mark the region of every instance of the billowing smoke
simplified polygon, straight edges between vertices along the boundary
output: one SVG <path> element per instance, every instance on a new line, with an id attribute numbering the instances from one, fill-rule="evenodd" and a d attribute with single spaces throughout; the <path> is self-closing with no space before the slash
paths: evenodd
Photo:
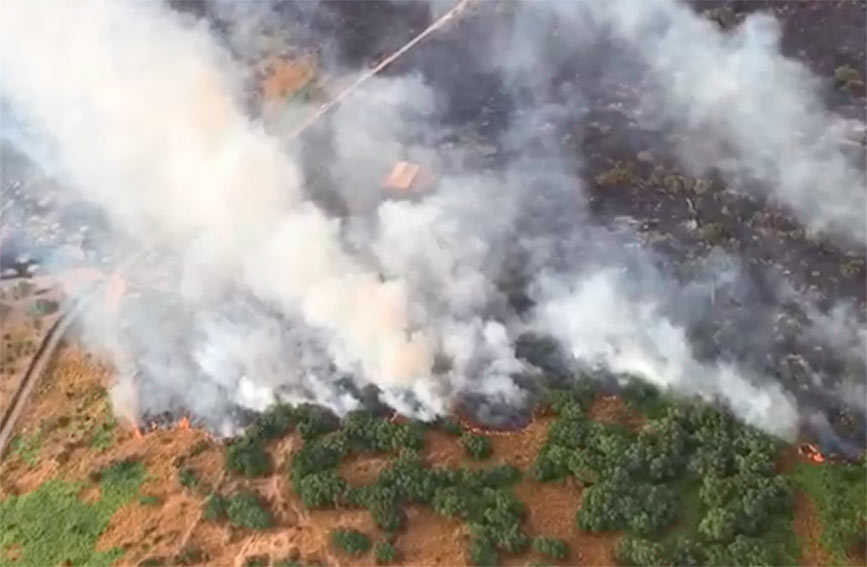
<path id="1" fill-rule="evenodd" d="M 4 92 L 33 122 L 51 132 L 66 177 L 88 200 L 98 203 L 116 225 L 146 246 L 161 246 L 182 257 L 184 280 L 179 292 L 194 305 L 207 299 L 222 285 L 232 282 L 282 311 L 299 314 L 309 326 L 324 330 L 330 356 L 343 368 L 356 370 L 383 386 L 407 385 L 430 374 L 433 353 L 423 330 L 412 331 L 407 287 L 402 281 L 384 281 L 341 251 L 337 224 L 301 197 L 297 167 L 281 153 L 279 145 L 243 114 L 236 101 L 231 61 L 199 24 L 187 22 L 156 4 L 91 2 L 75 3 L 10 3 L 2 11 Z"/>
<path id="2" fill-rule="evenodd" d="M 793 397 L 757 367 L 726 353 L 716 357 L 697 354 L 691 335 L 707 295 L 712 303 L 715 286 L 674 281 L 637 242 L 633 230 L 601 225 L 590 214 L 569 141 L 580 137 L 589 103 L 582 93 L 549 88 L 552 79 L 576 48 L 565 39 L 581 36 L 582 48 L 604 40 L 620 44 L 630 72 L 651 80 L 641 119 L 679 134 L 701 132 L 708 147 L 683 146 L 679 155 L 689 166 L 704 170 L 713 165 L 732 178 L 753 177 L 812 226 L 863 241 L 863 179 L 829 137 L 833 121 L 821 110 L 810 74 L 778 54 L 775 29 L 766 17 L 751 20 L 731 36 L 721 35 L 674 1 L 518 4 L 513 27 L 474 57 L 491 65 L 467 87 L 482 90 L 492 75 L 500 79 L 490 90 L 510 99 L 512 114 L 488 140 L 469 141 L 456 98 L 439 92 L 424 73 L 374 79 L 324 121 L 328 150 L 274 137 L 242 107 L 245 73 L 239 61 L 268 47 L 259 34 L 274 12 L 263 2 L 248 14 L 239 3 L 216 3 L 220 17 L 229 20 L 230 54 L 203 24 L 151 2 L 85 0 L 75 3 L 9 2 L 0 7 L 0 58 L 3 96 L 44 136 L 54 153 L 40 155 L 72 189 L 105 212 L 115 235 L 153 253 L 132 275 L 150 283 L 127 303 L 119 330 L 111 316 L 96 310 L 85 319 L 85 337 L 114 356 L 120 372 L 114 401 L 135 419 L 145 412 L 186 411 L 216 427 L 231 429 L 233 407 L 261 410 L 278 399 L 322 403 L 342 413 L 357 406 L 365 386 L 378 386 L 382 400 L 401 412 L 427 418 L 449 412 L 460 395 L 473 394 L 495 405 L 518 406 L 528 397 L 521 378 L 537 371 L 514 353 L 523 333 L 548 334 L 560 342 L 571 366 L 640 375 L 661 386 L 720 400 L 746 420 L 781 435 L 791 435 L 799 418 Z M 391 165 L 400 158 L 421 163 L 438 175 L 437 191 L 415 201 L 384 200 L 379 184 Z M 865 336 L 856 319 L 841 311 L 810 313 L 817 333 L 839 328 L 834 348 L 856 350 Z M 713 282 L 742 277 L 711 266 L 697 281 L 711 273 Z M 552 40 L 537 24 L 555 20 L 562 34 Z"/>

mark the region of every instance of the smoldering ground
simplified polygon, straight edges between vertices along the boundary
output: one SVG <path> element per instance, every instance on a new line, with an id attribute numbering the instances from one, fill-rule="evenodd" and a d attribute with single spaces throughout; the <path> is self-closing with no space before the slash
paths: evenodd
<path id="1" fill-rule="evenodd" d="M 118 360 L 117 409 L 134 417 L 171 410 L 188 412 L 214 428 L 231 427 L 232 408 L 262 409 L 277 399 L 320 402 L 342 413 L 358 404 L 357 389 L 371 383 L 396 410 L 425 418 L 448 412 L 462 396 L 485 401 L 479 415 L 507 417 L 529 399 L 539 371 L 514 353 L 517 339 L 532 332 L 557 338 L 567 367 L 641 375 L 660 385 L 721 400 L 745 419 L 783 436 L 793 434 L 800 412 L 844 404 L 834 392 L 863 383 L 863 323 L 856 310 L 832 309 L 727 252 L 674 255 L 653 250 L 634 215 L 609 215 L 588 183 L 595 160 L 649 149 L 695 171 L 723 163 L 718 176 L 735 186 L 744 175 L 807 223 L 848 240 L 861 238 L 853 212 L 863 197 L 857 186 L 864 177 L 829 137 L 834 120 L 816 102 L 813 76 L 779 54 L 772 23 L 760 18 L 725 36 L 676 3 L 659 1 L 626 11 L 600 4 L 484 5 L 411 53 L 296 141 L 276 138 L 243 111 L 245 55 L 256 49 L 261 16 L 231 4 L 220 11 L 220 26 L 208 26 L 163 8 L 83 3 L 93 18 L 63 19 L 63 11 L 16 6 L 3 8 L 4 94 L 61 149 L 58 161 L 65 182 L 106 213 L 115 231 L 158 251 L 146 272 L 133 272 L 131 281 L 161 279 L 170 292 L 144 291 L 126 303 L 120 318 L 93 310 L 85 320 L 84 336 Z M 352 49 L 279 4 L 273 10 L 325 46 L 322 60 L 344 73 L 390 46 L 375 23 L 346 39 Z M 385 199 L 378 185 L 392 163 L 407 158 L 438 172 L 438 190 L 415 202 Z M 728 109 L 688 49 L 672 53 L 681 41 L 721 63 L 728 91 L 753 102 L 748 111 Z M 804 200 L 804 190 L 820 175 L 833 175 L 842 189 L 832 197 Z M 782 314 L 800 302 L 803 319 L 783 338 L 777 328 Z M 743 124 L 762 120 L 772 139 L 755 141 Z M 683 149 L 682 136 L 703 132 L 708 147 Z M 800 355 L 807 368 L 783 377 L 784 359 Z M 806 327 L 825 348 L 816 358 L 813 341 L 790 343 Z M 68 74 L 53 73 L 57 52 L 68 58 Z M 762 113 L 762 101 L 783 98 L 782 110 Z M 31 18 L 39 22 L 26 36 L 14 29 Z M 645 39 L 653 44 L 652 58 L 634 48 Z M 420 3 L 406 18 L 428 19 Z M 758 82 L 756 68 L 782 80 Z M 396 11 L 387 26 L 406 32 Z M 855 377 L 839 384 L 841 366 Z M 794 118 L 813 136 L 801 137 Z M 800 166 L 785 169 L 794 155 Z"/>

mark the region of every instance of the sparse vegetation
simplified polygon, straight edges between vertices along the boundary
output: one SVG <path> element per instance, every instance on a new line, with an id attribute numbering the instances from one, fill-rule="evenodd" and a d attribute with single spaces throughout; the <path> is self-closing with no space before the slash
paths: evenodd
<path id="1" fill-rule="evenodd" d="M 33 433 L 17 435 L 10 441 L 10 448 L 13 454 L 25 462 L 30 467 L 35 466 L 39 460 L 39 451 L 45 435 L 44 427 L 39 426 Z"/>
<path id="2" fill-rule="evenodd" d="M 864 271 L 865 263 L 864 259 L 858 258 L 848 258 L 841 263 L 840 268 L 841 274 L 846 277 L 856 277 Z"/>
<path id="3" fill-rule="evenodd" d="M 834 78 L 836 85 L 854 92 L 859 89 L 863 89 L 865 85 L 864 80 L 860 72 L 856 69 L 849 65 L 843 65 L 836 68 L 834 72 Z"/>

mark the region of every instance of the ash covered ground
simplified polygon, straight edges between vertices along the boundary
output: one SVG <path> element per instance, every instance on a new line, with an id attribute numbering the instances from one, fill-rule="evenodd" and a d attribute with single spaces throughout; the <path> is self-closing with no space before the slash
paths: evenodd
<path id="1" fill-rule="evenodd" d="M 522 424 L 533 392 L 547 379 L 565 379 L 579 370 L 610 379 L 648 367 L 683 374 L 669 386 L 719 399 L 758 424 L 773 405 L 752 404 L 741 382 L 724 383 L 719 364 L 735 365 L 759 391 L 778 388 L 797 410 L 797 424 L 831 451 L 855 454 L 865 445 L 865 247 L 858 233 L 867 219 L 863 210 L 835 213 L 840 230 L 816 228 L 817 212 L 836 198 L 834 188 L 817 188 L 813 206 L 798 190 L 816 179 L 793 180 L 783 171 L 740 171 L 767 139 L 769 160 L 801 173 L 802 154 L 783 155 L 800 135 L 774 119 L 773 101 L 749 98 L 774 94 L 776 75 L 767 68 L 767 85 L 737 90 L 708 107 L 672 109 L 672 101 L 692 102 L 728 86 L 688 82 L 715 76 L 684 65 L 684 81 L 653 66 L 614 14 L 601 15 L 480 1 L 385 70 L 380 76 L 295 139 L 281 141 L 281 124 L 272 125 L 273 135 L 299 165 L 302 193 L 336 223 L 340 245 L 384 278 L 405 277 L 426 313 L 409 317 L 442 330 L 437 353 L 443 357 L 443 407 L 427 407 L 418 391 L 383 397 L 397 411 L 427 415 L 460 407 L 480 421 L 499 427 Z M 216 292 L 182 300 L 171 290 L 205 283 L 187 281 L 188 250 L 157 240 L 156 253 L 129 277 L 141 291 L 123 304 L 119 327 L 112 327 L 139 416 L 186 413 L 218 429 L 228 413 L 261 410 L 276 393 L 345 410 L 384 384 L 370 377 L 353 379 L 356 362 L 335 361 L 329 334 L 236 280 L 214 281 Z M 279 39 L 281 57 L 315 56 L 319 74 L 340 86 L 415 36 L 449 7 L 439 2 L 321 2 L 271 4 L 170 2 L 172 8 L 206 21 L 211 33 L 249 71 L 243 78 L 249 120 L 261 119 L 256 62 L 275 49 L 260 38 Z M 864 177 L 864 84 L 841 84 L 838 68 L 864 69 L 864 2 L 697 2 L 689 8 L 721 33 L 736 37 L 750 14 L 764 12 L 780 22 L 782 55 L 801 62 L 816 76 L 815 93 L 840 124 L 833 149 Z M 22 256 L 47 258 L 66 241 L 106 263 L 139 239 L 85 198 L 47 206 L 30 184 L 18 202 L 11 195 L 28 175 L 8 168 L 4 184 L 4 228 L 22 225 L 3 238 L 4 260 L 15 271 Z M 419 204 L 389 205 L 380 188 L 383 173 L 399 158 L 435 168 L 440 186 Z M 727 120 L 743 122 L 751 106 L 771 116 L 752 133 L 734 129 Z M 452 280 L 474 288 L 451 287 L 425 264 L 440 260 Z M 34 238 L 34 220 L 54 216 L 52 235 Z M 561 286 L 599 286 L 599 294 L 556 293 Z M 735 52 L 753 37 L 745 32 L 720 52 Z M 673 22 L 645 21 L 649 38 Z M 84 325 L 85 338 L 106 335 L 102 318 L 98 330 Z M 684 354 L 678 340 L 672 329 L 683 329 L 690 353 Z M 428 239 L 447 251 L 448 260 L 432 255 Z M 610 335 L 609 342 L 588 351 L 582 346 Z M 493 328 L 505 330 L 506 340 L 489 338 Z M 314 111 L 316 100 L 299 105 Z M 695 48 L 684 34 L 684 50 Z"/>

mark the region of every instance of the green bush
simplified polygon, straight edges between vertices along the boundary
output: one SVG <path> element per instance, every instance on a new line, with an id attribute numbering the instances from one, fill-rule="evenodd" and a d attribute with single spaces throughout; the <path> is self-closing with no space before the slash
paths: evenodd
<path id="1" fill-rule="evenodd" d="M 248 477 L 254 477 L 267 475 L 271 470 L 271 464 L 270 459 L 261 444 L 253 439 L 246 437 L 229 445 L 226 451 L 226 466 L 229 471 Z"/>
<path id="2" fill-rule="evenodd" d="M 471 563 L 476 566 L 485 567 L 495 566 L 499 564 L 499 559 L 496 547 L 489 539 L 482 537 L 476 537 L 471 541 L 469 554 Z"/>
<path id="3" fill-rule="evenodd" d="M 355 556 L 359 556 L 367 552 L 371 547 L 371 539 L 365 534 L 353 529 L 342 528 L 331 531 L 331 541 L 334 546 L 345 553 Z"/>
<path id="4" fill-rule="evenodd" d="M 226 508 L 228 504 L 227 500 L 219 494 L 215 492 L 211 492 L 206 500 L 203 511 L 203 517 L 207 520 L 213 521 L 220 520 L 226 516 Z"/>
<path id="5" fill-rule="evenodd" d="M 246 490 L 237 493 L 227 500 L 226 507 L 226 511 L 230 524 L 236 527 L 241 527 L 250 529 L 261 530 L 268 528 L 272 525 L 272 519 L 269 512 L 255 493 Z"/>
<path id="6" fill-rule="evenodd" d="M 307 475 L 300 480 L 298 494 L 305 506 L 309 508 L 323 508 L 334 507 L 340 504 L 348 488 L 348 484 L 331 469 L 324 472 Z"/>
<path id="7" fill-rule="evenodd" d="M 198 485 L 198 480 L 194 472 L 191 468 L 187 467 L 183 467 L 179 472 L 179 480 L 180 484 L 186 488 L 193 489 Z"/>
<path id="8" fill-rule="evenodd" d="M 492 445 L 490 439 L 487 437 L 480 435 L 464 433 L 461 438 L 461 443 L 465 450 L 466 454 L 477 460 L 482 460 L 490 456 L 492 452 Z"/>
<path id="9" fill-rule="evenodd" d="M 392 563 L 397 557 L 397 551 L 395 547 L 392 543 L 383 540 L 376 543 L 374 547 L 374 554 L 377 564 L 383 565 Z"/>
<path id="10" fill-rule="evenodd" d="M 537 552 L 558 560 L 564 560 L 568 555 L 568 545 L 562 539 L 543 537 L 537 537 L 533 539 L 533 549 Z"/>

